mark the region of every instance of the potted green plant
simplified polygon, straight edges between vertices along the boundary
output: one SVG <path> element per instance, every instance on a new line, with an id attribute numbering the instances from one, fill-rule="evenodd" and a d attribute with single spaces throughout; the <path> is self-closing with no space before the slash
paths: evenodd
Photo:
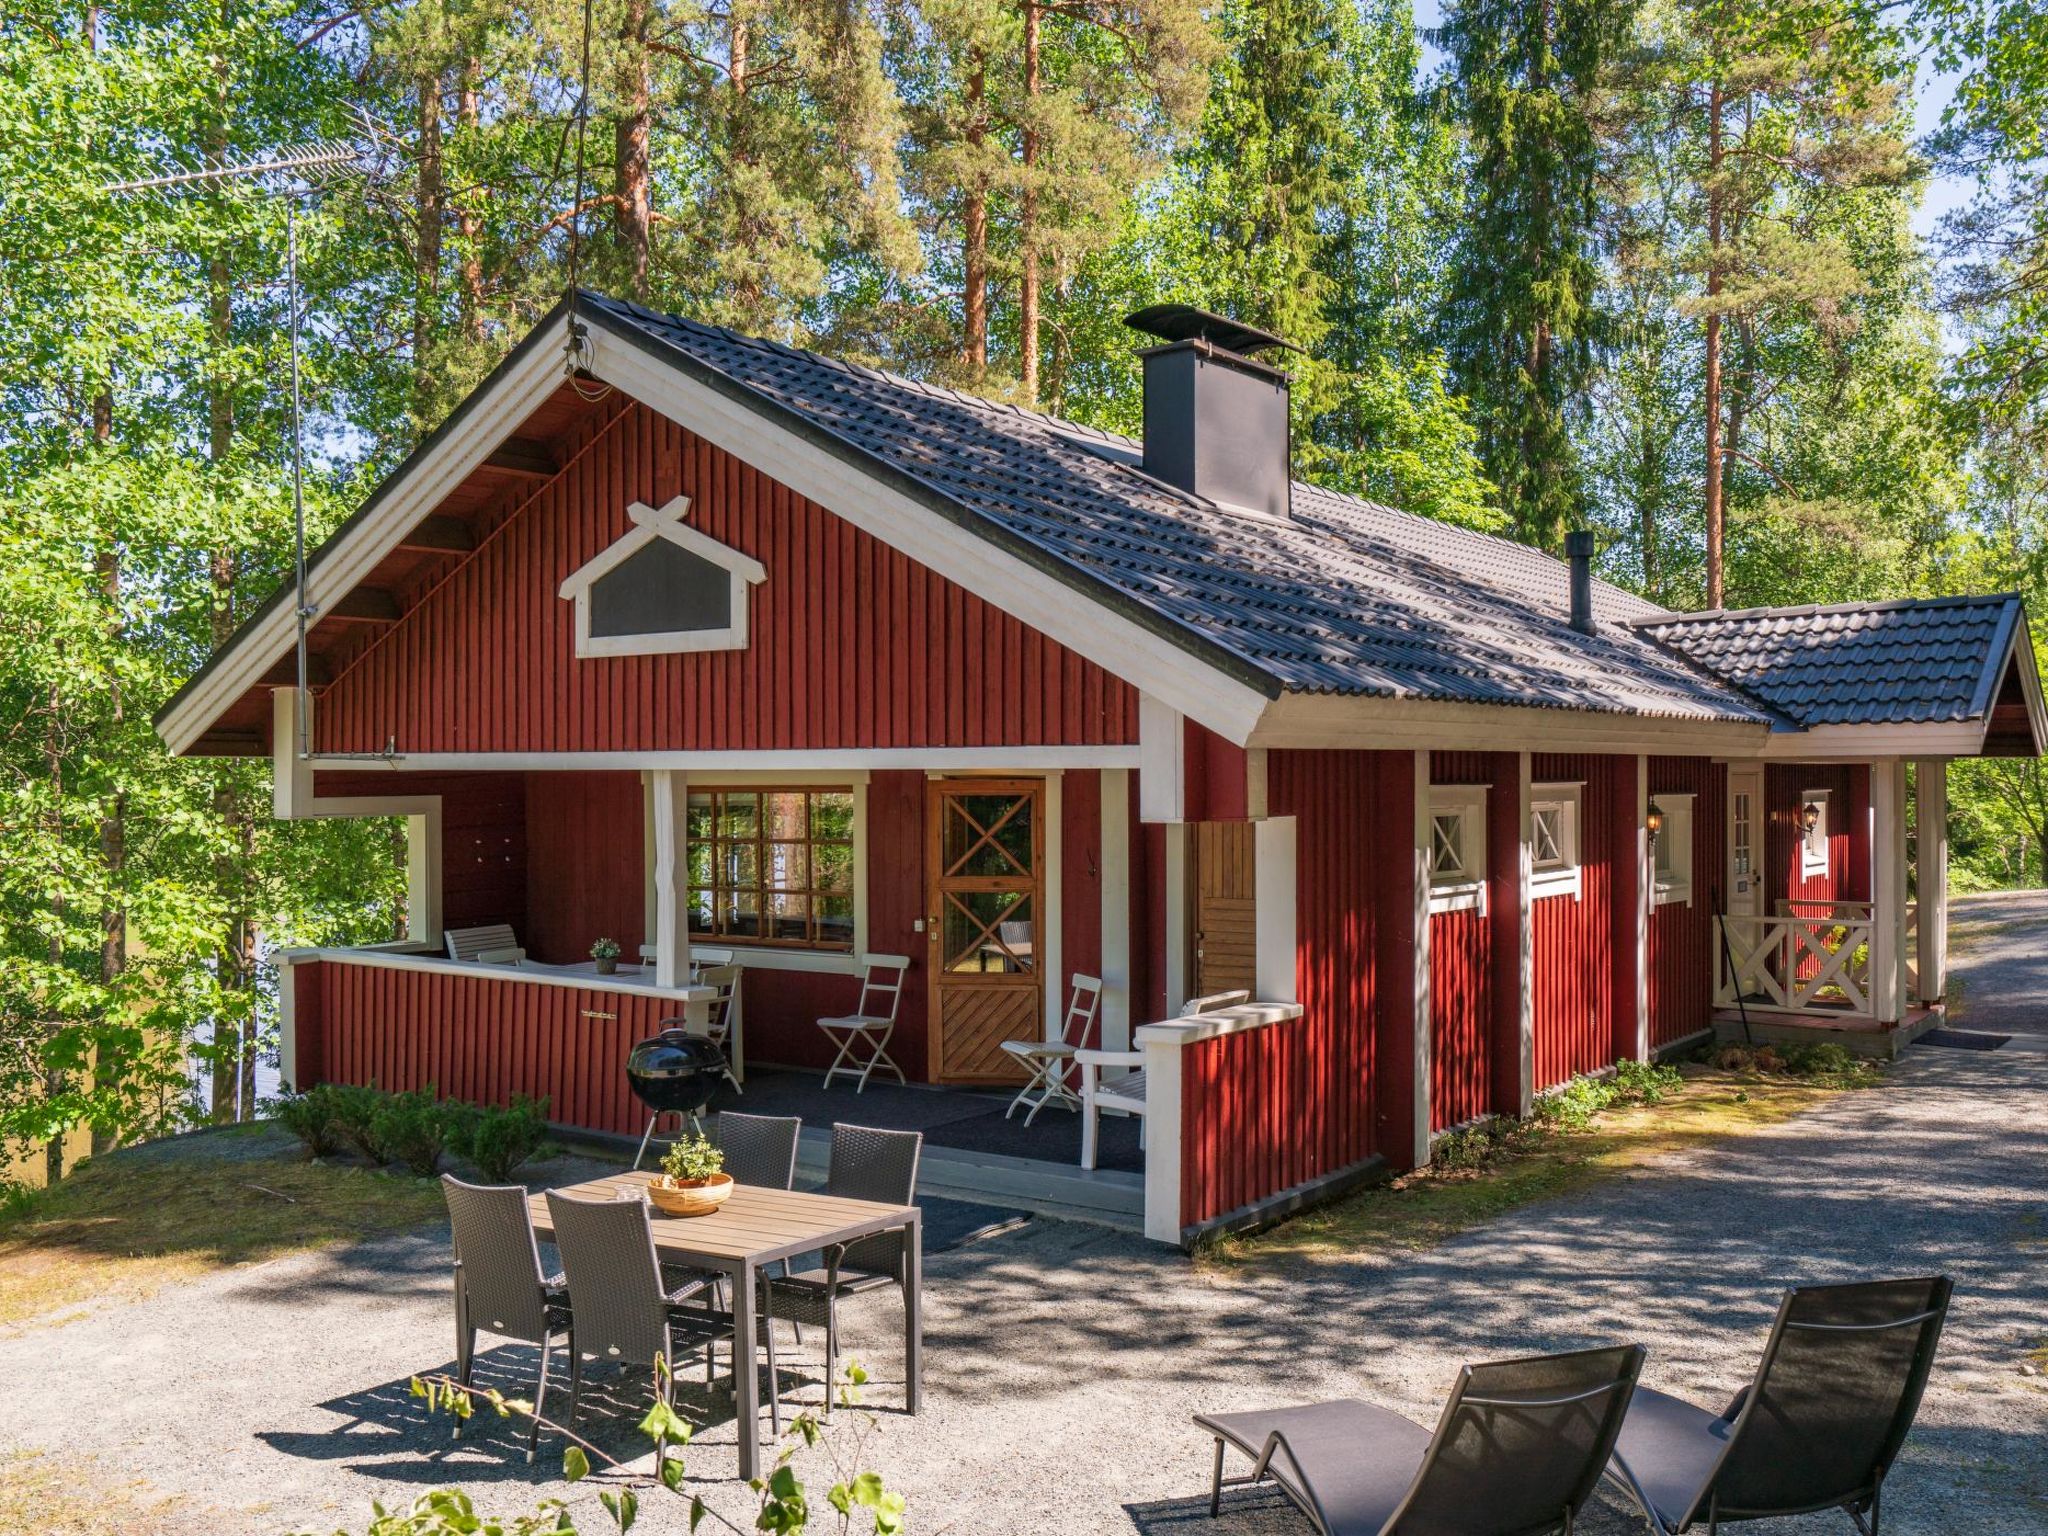
<path id="1" fill-rule="evenodd" d="M 662 1171 L 649 1185 L 649 1200 L 665 1213 L 680 1216 L 707 1215 L 722 1205 L 732 1192 L 733 1179 L 723 1171 L 723 1152 L 705 1137 L 684 1137 L 671 1144 L 663 1158 Z"/>
<path id="2" fill-rule="evenodd" d="M 616 972 L 617 962 L 621 952 L 619 944 L 609 937 L 601 937 L 592 944 L 589 953 L 595 964 L 596 972 L 601 975 L 610 975 Z"/>

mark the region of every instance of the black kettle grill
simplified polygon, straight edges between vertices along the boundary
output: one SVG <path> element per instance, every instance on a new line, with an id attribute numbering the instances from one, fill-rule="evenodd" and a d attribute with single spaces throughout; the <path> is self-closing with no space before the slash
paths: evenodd
<path id="1" fill-rule="evenodd" d="M 630 1051 L 625 1069 L 632 1092 L 650 1111 L 649 1121 L 633 1166 L 638 1169 L 659 1117 L 670 1113 L 689 1121 L 701 1133 L 701 1116 L 726 1076 L 728 1062 L 716 1044 L 678 1029 L 664 1029 L 659 1035 L 637 1042 Z"/>

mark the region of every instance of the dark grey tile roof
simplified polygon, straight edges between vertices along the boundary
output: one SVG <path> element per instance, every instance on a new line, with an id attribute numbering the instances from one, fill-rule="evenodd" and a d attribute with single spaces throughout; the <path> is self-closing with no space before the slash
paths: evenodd
<path id="1" fill-rule="evenodd" d="M 1219 509 L 1141 474 L 1133 442 L 1046 416 L 590 295 L 585 309 L 602 325 L 893 480 L 916 496 L 1267 691 L 1370 695 L 1715 720 L 1764 721 L 1766 712 L 1640 634 L 1633 624 L 1664 611 L 1610 585 L 1596 586 L 1597 635 L 1578 635 L 1566 622 L 1567 567 L 1529 547 L 1300 483 L 1287 521 Z"/>
<path id="2" fill-rule="evenodd" d="M 1953 722 L 1981 718 L 1991 706 L 2012 633 L 2021 620 L 2020 598 L 2001 595 L 1693 614 L 1638 622 L 1642 631 L 1777 710 L 1799 725 Z"/>

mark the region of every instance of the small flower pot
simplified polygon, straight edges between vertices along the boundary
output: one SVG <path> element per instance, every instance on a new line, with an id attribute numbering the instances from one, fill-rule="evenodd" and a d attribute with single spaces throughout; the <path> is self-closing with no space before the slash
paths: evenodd
<path id="1" fill-rule="evenodd" d="M 701 1180 L 672 1180 L 666 1175 L 657 1176 L 648 1186 L 648 1196 L 651 1203 L 666 1215 L 684 1217 L 708 1215 L 718 1209 L 731 1195 L 735 1183 L 729 1174 L 722 1172 Z"/>
<path id="2" fill-rule="evenodd" d="M 594 958 L 595 973 L 601 975 L 615 975 L 617 967 L 617 957 L 598 957 Z"/>

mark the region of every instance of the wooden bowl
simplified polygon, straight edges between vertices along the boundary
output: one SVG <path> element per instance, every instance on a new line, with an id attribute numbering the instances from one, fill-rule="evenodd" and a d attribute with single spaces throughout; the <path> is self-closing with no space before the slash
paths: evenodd
<path id="1" fill-rule="evenodd" d="M 679 1185 L 669 1183 L 665 1175 L 659 1176 L 648 1185 L 647 1192 L 650 1202 L 666 1215 L 681 1217 L 703 1216 L 714 1212 L 730 1197 L 735 1183 L 731 1176 L 721 1172 L 704 1181 L 695 1181 Z"/>

